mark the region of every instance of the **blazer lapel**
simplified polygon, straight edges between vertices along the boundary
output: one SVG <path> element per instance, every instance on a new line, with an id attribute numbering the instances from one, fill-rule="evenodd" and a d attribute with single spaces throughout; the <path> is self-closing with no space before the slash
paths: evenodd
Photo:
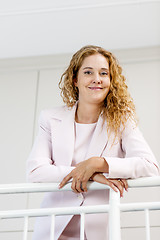
<path id="1" fill-rule="evenodd" d="M 74 147 L 75 136 L 74 125 L 75 114 L 76 106 L 74 106 L 71 110 L 65 109 L 59 116 L 57 115 L 54 117 L 55 121 L 53 121 L 53 128 L 52 126 L 53 131 L 52 132 L 53 136 L 52 140 L 53 146 L 53 158 L 57 166 L 58 165 L 71 165 L 73 155 Z"/>
<path id="2" fill-rule="evenodd" d="M 101 115 L 98 120 L 97 125 L 92 138 L 90 143 L 89 146 L 85 159 L 87 159 L 94 156 L 102 156 L 103 152 L 107 145 L 108 141 L 107 128 L 107 123 L 103 119 Z"/>
<path id="3" fill-rule="evenodd" d="M 53 115 L 52 128 L 52 132 L 53 138 L 52 136 L 53 152 L 53 158 L 55 162 L 56 165 L 64 165 L 68 166 L 71 165 L 74 151 L 75 135 L 74 125 L 75 117 L 76 105 L 70 110 L 66 109 L 62 111 L 54 116 Z M 88 150 L 86 154 L 85 159 L 87 159 L 94 156 L 102 156 L 103 152 L 106 147 L 108 142 L 107 129 L 107 124 L 105 120 L 104 122 L 102 116 L 100 116 L 98 120 L 97 125 L 88 148 Z"/>

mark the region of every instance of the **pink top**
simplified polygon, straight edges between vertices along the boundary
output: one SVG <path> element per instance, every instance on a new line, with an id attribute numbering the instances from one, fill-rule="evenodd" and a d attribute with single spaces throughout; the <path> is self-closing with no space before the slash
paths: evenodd
<path id="1" fill-rule="evenodd" d="M 72 162 L 72 166 L 74 166 L 80 162 L 86 160 L 85 158 L 86 152 L 87 154 L 87 149 L 89 145 L 93 135 L 97 123 L 85 124 L 83 124 L 75 122 L 75 144 L 73 158 Z"/>
<path id="2" fill-rule="evenodd" d="M 83 124 L 75 122 L 75 144 L 73 157 L 72 166 L 74 166 L 80 162 L 86 160 L 85 158 L 86 152 L 87 154 L 87 149 L 89 145 L 93 135 L 97 123 L 85 124 Z M 68 224 L 66 228 L 64 230 L 59 239 L 60 240 L 67 240 L 68 238 L 73 240 L 80 239 L 80 217 L 79 215 L 75 215 Z M 86 235 L 85 238 L 83 239 L 86 239 Z"/>

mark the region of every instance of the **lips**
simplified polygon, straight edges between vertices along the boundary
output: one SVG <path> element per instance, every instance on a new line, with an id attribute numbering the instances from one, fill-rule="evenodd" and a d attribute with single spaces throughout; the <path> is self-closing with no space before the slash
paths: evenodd
<path id="1" fill-rule="evenodd" d="M 104 88 L 100 87 L 89 87 L 89 89 L 94 90 L 100 90 Z"/>

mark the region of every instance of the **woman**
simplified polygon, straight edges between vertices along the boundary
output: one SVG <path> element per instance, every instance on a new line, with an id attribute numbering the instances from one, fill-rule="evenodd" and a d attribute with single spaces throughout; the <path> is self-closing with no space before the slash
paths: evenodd
<path id="1" fill-rule="evenodd" d="M 28 161 L 28 178 L 30 182 L 60 182 L 60 189 L 70 180 L 72 180 L 72 191 L 68 192 L 48 193 L 45 197 L 41 207 L 58 207 L 86 205 L 106 204 L 108 197 L 108 190 L 87 191 L 87 182 L 91 180 L 106 184 L 113 188 L 116 191 L 120 190 L 120 195 L 123 196 L 123 191 L 128 188 L 126 179 L 159 175 L 159 170 L 153 154 L 136 125 L 135 108 L 131 97 L 128 92 L 125 78 L 122 74 L 122 70 L 116 59 L 111 53 L 100 47 L 94 46 L 85 46 L 73 55 L 69 66 L 62 76 L 59 85 L 65 106 L 42 111 L 39 122 L 39 133 L 37 137 Z M 97 239 L 106 240 L 108 235 L 107 230 L 107 214 L 87 214 L 85 217 L 85 239 L 89 240 L 93 240 Z M 60 240 L 69 239 L 79 239 L 79 216 L 56 216 L 56 223 L 55 238 Z M 36 240 L 48 240 L 50 231 L 50 217 L 38 218 L 33 239 Z"/>

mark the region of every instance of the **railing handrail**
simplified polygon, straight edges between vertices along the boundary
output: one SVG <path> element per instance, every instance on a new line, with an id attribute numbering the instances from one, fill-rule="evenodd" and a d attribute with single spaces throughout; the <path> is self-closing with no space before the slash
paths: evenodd
<path id="1" fill-rule="evenodd" d="M 121 240 L 120 221 L 120 212 L 135 211 L 145 211 L 146 229 L 146 234 L 147 240 L 151 239 L 150 238 L 149 210 L 160 210 L 160 202 L 136 203 L 120 204 L 120 196 L 119 192 L 116 192 L 107 185 L 94 182 L 87 182 L 88 190 L 110 189 L 110 194 L 109 203 L 104 205 L 94 206 L 78 206 L 74 208 L 70 207 L 42 209 L 28 209 L 16 210 L 0 211 L 0 218 L 2 219 L 22 217 L 24 218 L 24 229 L 23 240 L 27 240 L 28 226 L 28 221 L 29 217 L 38 216 L 50 216 L 51 220 L 52 230 L 50 235 L 50 239 L 54 239 L 55 217 L 56 215 L 75 214 L 80 214 L 81 218 L 80 239 L 84 240 L 84 217 L 86 213 L 93 213 L 108 212 L 109 216 L 109 240 Z M 71 182 L 70 182 L 64 186 L 63 189 L 59 189 L 59 183 L 30 183 L 8 184 L 0 184 L 0 194 L 21 193 L 49 192 L 56 191 L 71 191 Z M 153 187 L 160 186 L 160 176 L 155 177 L 151 177 L 143 178 L 128 180 L 128 184 L 129 188 L 146 187 Z"/>
<path id="2" fill-rule="evenodd" d="M 59 189 L 59 183 L 26 183 L 0 184 L 0 194 L 22 193 L 44 192 L 61 191 L 70 191 L 71 189 L 71 182 L 70 182 L 64 186 L 63 189 Z M 157 177 L 147 177 L 143 178 L 133 179 L 128 180 L 128 184 L 129 188 L 146 187 L 153 187 L 160 186 L 160 176 L 155 176 Z M 87 186 L 89 190 L 96 190 L 109 189 L 110 187 L 108 185 L 102 184 L 95 182 L 88 182 Z"/>

